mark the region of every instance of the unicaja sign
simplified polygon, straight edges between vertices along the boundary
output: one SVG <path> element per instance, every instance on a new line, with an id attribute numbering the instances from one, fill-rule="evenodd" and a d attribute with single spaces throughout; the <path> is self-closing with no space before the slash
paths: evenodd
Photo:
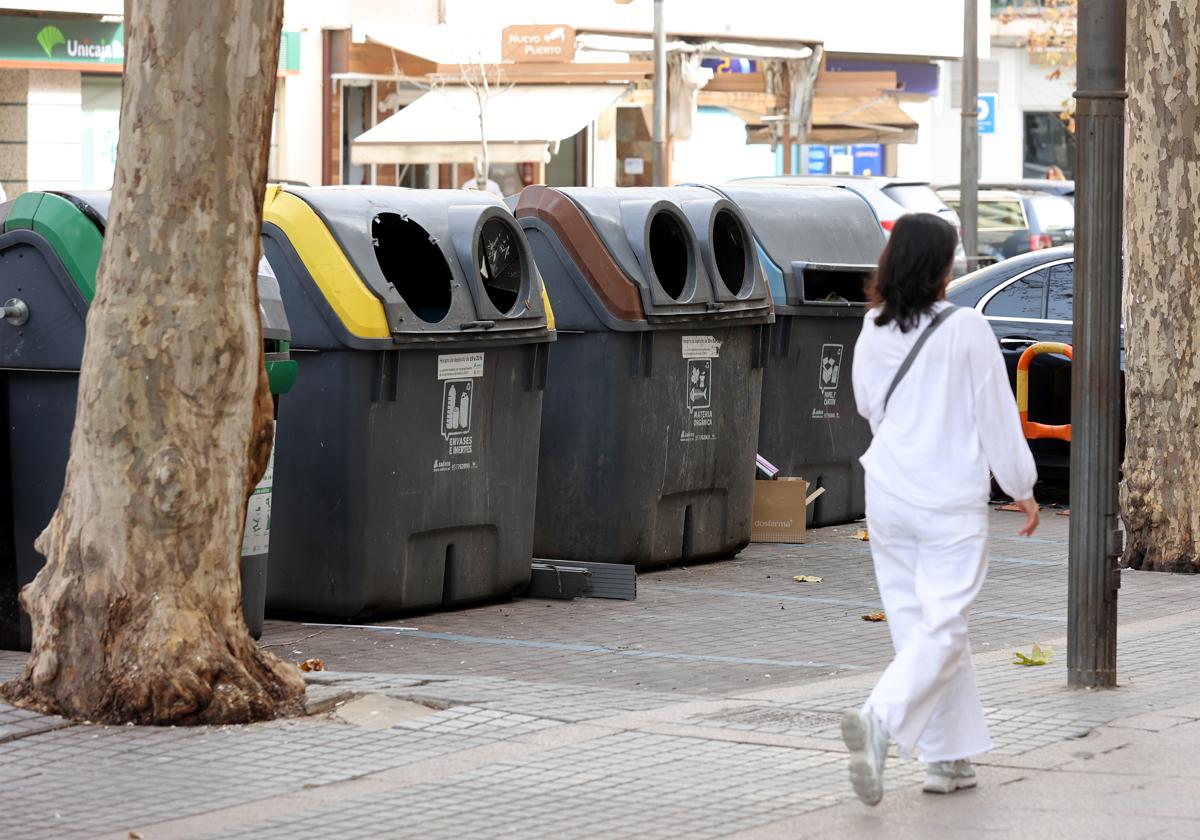
<path id="1" fill-rule="evenodd" d="M 67 38 L 57 26 L 47 24 L 37 33 L 36 40 L 48 58 L 53 58 L 55 48 L 59 46 L 65 47 L 67 57 L 103 61 L 124 61 L 124 46 L 119 39 L 100 39 L 98 42 L 86 37 L 81 40 L 73 38 Z"/>

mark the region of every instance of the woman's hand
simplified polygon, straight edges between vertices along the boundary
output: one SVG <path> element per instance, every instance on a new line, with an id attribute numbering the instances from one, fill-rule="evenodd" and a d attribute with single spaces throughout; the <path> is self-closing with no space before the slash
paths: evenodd
<path id="1" fill-rule="evenodd" d="M 1026 520 L 1024 526 L 1019 530 L 1018 535 L 1024 537 L 1032 536 L 1040 523 L 1039 508 L 1038 504 L 1034 498 L 1032 497 L 1014 503 L 1026 514 Z"/>

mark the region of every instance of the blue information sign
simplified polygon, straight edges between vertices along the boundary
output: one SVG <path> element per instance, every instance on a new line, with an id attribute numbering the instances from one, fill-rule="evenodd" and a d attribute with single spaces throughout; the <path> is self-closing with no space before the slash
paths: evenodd
<path id="1" fill-rule="evenodd" d="M 978 99 L 978 134 L 995 134 L 996 130 L 995 112 L 996 104 L 996 94 L 979 94 Z"/>
<path id="2" fill-rule="evenodd" d="M 831 161 L 829 147 L 821 145 L 809 145 L 807 148 L 807 174 L 812 175 L 822 175 L 829 174 L 831 170 Z"/>

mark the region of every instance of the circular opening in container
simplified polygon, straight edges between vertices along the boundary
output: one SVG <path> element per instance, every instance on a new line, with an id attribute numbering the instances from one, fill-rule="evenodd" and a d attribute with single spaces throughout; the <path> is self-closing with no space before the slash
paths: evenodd
<path id="1" fill-rule="evenodd" d="M 718 211 L 714 222 L 713 243 L 714 259 L 722 281 L 728 290 L 735 296 L 742 292 L 747 276 L 747 243 L 743 228 L 734 214 L 727 209 Z"/>
<path id="2" fill-rule="evenodd" d="M 523 264 L 518 234 L 511 226 L 496 218 L 492 218 L 484 223 L 481 230 L 478 259 L 479 263 L 478 270 L 481 283 L 492 304 L 503 314 L 510 314 L 516 306 L 523 285 Z"/>
<path id="3" fill-rule="evenodd" d="M 384 276 L 396 289 L 410 309 L 423 321 L 434 323 L 444 320 L 450 308 L 452 297 L 452 273 L 443 253 L 424 228 L 415 222 L 395 213 L 380 213 L 372 220 L 372 234 L 376 259 Z"/>
<path id="4" fill-rule="evenodd" d="M 652 266 L 659 283 L 667 294 L 678 301 L 686 288 L 689 271 L 689 245 L 687 235 L 680 221 L 671 213 L 661 212 L 654 216 L 650 226 L 649 247 Z"/>

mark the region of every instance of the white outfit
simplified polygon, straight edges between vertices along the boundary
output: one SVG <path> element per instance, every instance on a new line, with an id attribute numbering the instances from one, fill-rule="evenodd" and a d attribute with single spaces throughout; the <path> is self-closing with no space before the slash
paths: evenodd
<path id="1" fill-rule="evenodd" d="M 958 760 L 991 748 L 976 685 L 967 635 L 967 614 L 986 577 L 989 474 L 1015 499 L 1031 498 L 1037 472 L 1022 431 L 1002 356 L 989 323 L 973 309 L 952 313 L 925 344 L 884 410 L 884 399 L 897 370 L 935 313 L 949 304 L 940 301 L 914 328 L 903 334 L 895 324 L 876 325 L 877 309 L 868 312 L 855 349 L 852 377 L 859 412 L 870 422 L 875 438 L 861 461 L 867 474 L 867 516 L 877 579 L 896 653 L 864 707 L 875 713 L 905 757 L 917 748 L 925 762 Z"/>

